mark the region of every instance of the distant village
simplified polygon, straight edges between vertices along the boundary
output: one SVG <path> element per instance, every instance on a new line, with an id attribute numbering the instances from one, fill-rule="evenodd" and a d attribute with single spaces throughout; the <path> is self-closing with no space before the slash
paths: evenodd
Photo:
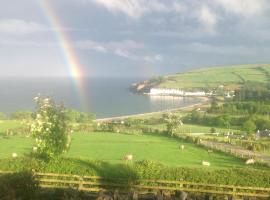
<path id="1" fill-rule="evenodd" d="M 215 96 L 215 92 L 211 91 L 210 92 L 200 91 L 185 91 L 180 89 L 176 89 L 158 88 L 151 88 L 148 94 L 152 96 L 177 96 L 194 97 L 202 97 L 211 96 Z M 234 95 L 234 91 L 226 91 L 228 92 L 224 92 L 225 99 L 226 98 L 232 98 Z"/>
<path id="2" fill-rule="evenodd" d="M 149 94 L 149 95 L 158 96 L 202 96 L 200 97 L 207 96 L 211 96 L 214 94 L 210 93 L 207 93 L 203 91 L 193 91 L 195 92 L 186 91 L 177 89 L 173 89 L 157 88 L 151 88 Z"/>

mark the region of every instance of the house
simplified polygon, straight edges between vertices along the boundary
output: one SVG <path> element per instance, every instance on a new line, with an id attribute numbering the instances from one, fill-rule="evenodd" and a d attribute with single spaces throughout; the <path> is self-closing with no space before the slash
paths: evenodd
<path id="1" fill-rule="evenodd" d="M 198 91 L 196 92 L 186 92 L 185 91 L 184 96 L 206 96 L 206 93 L 202 91 Z"/>
<path id="2" fill-rule="evenodd" d="M 266 130 L 268 129 L 264 130 L 261 131 L 259 129 L 256 133 L 256 136 L 257 138 L 268 137 L 270 138 L 270 130 Z"/>
<path id="3" fill-rule="evenodd" d="M 155 96 L 207 96 L 207 94 L 203 91 L 197 91 L 189 92 L 178 89 L 173 89 L 157 88 L 151 88 L 149 94 Z"/>
<path id="4" fill-rule="evenodd" d="M 183 90 L 173 89 L 157 88 L 151 88 L 150 91 L 150 95 L 154 95 L 163 96 L 161 95 L 167 96 L 165 95 L 170 96 L 182 96 L 184 95 L 184 91 Z"/>

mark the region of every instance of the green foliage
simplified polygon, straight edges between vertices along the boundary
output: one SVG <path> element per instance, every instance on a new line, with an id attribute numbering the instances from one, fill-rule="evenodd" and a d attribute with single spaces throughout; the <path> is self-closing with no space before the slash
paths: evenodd
<path id="1" fill-rule="evenodd" d="M 270 107 L 269 102 L 265 101 L 233 101 L 229 102 L 226 102 L 217 107 L 211 107 L 208 111 L 211 113 L 219 114 L 224 113 L 222 114 L 240 115 L 253 114 L 268 115 L 270 110 Z"/>
<path id="2" fill-rule="evenodd" d="M 162 76 L 158 76 L 151 78 L 149 81 L 150 83 L 156 85 L 156 84 L 160 84 L 166 79 Z"/>
<path id="3" fill-rule="evenodd" d="M 33 113 L 30 111 L 18 111 L 11 113 L 10 118 L 12 120 L 32 120 L 33 118 Z"/>
<path id="4" fill-rule="evenodd" d="M 255 121 L 257 131 L 258 130 L 264 130 L 268 129 L 269 131 L 270 127 L 270 120 L 265 118 L 257 118 Z"/>
<path id="5" fill-rule="evenodd" d="M 269 101 L 270 97 L 270 91 L 266 84 L 262 84 L 253 82 L 247 82 L 243 87 L 236 91 L 235 95 L 235 99 L 239 101 L 248 101 L 252 100 L 259 101 Z"/>
<path id="6" fill-rule="evenodd" d="M 167 131 L 168 135 L 173 136 L 176 134 L 182 124 L 181 118 L 177 115 L 172 113 L 167 113 L 169 114 L 165 114 L 164 113 L 163 118 L 166 123 Z"/>
<path id="7" fill-rule="evenodd" d="M 242 127 L 243 130 L 245 131 L 249 134 L 254 133 L 255 129 L 256 129 L 256 125 L 253 121 L 249 120 L 245 122 L 244 123 Z"/>
<path id="8" fill-rule="evenodd" d="M 77 123 L 93 123 L 91 122 L 95 119 L 95 115 L 91 113 L 80 112 L 76 110 L 72 109 L 68 109 L 66 112 L 67 118 L 70 122 Z"/>
<path id="9" fill-rule="evenodd" d="M 213 126 L 210 130 L 210 133 L 216 133 L 216 130 Z"/>
<path id="10" fill-rule="evenodd" d="M 198 183 L 213 184 L 223 184 L 245 186 L 270 187 L 270 177 L 269 168 L 260 169 L 240 168 L 231 167 L 226 169 L 212 169 L 200 166 L 196 168 L 188 167 L 170 167 L 154 161 L 148 160 L 143 160 L 128 164 L 115 164 L 99 161 L 93 161 L 78 159 L 63 158 L 46 162 L 32 158 L 22 158 L 15 161 L 6 159 L 4 160 L 0 160 L 1 166 L 12 166 L 12 170 L 16 166 L 19 168 L 34 168 L 40 172 L 46 172 L 68 174 L 88 175 L 93 176 L 100 176 L 109 179 L 116 179 L 118 184 L 120 179 L 124 183 L 128 183 L 133 180 L 137 182 L 142 179 L 165 180 L 181 180 Z M 8 162 L 13 162 L 13 165 Z"/>
<path id="11" fill-rule="evenodd" d="M 36 97 L 35 100 L 37 104 L 36 116 L 31 126 L 31 132 L 34 137 L 36 141 L 36 150 L 38 154 L 46 157 L 51 158 L 59 155 L 67 151 L 70 145 L 70 138 L 67 121 L 66 113 L 65 109 L 63 105 L 57 105 L 51 98 Z"/>
<path id="12" fill-rule="evenodd" d="M 25 171 L 23 172 L 19 172 L 11 174 L 0 175 L 0 199 L 5 199 L 9 200 L 13 199 L 28 200 L 38 199 L 37 197 L 39 186 L 38 188 L 38 184 L 35 180 L 31 172 Z"/>
<path id="13" fill-rule="evenodd" d="M 182 119 L 184 123 L 196 124 L 200 124 L 202 125 L 218 127 L 229 128 L 231 125 L 238 126 L 242 124 L 242 118 L 238 119 L 240 118 L 233 117 L 229 115 L 225 114 L 217 115 L 209 115 L 206 113 L 202 114 L 201 112 L 195 110 L 190 114 L 188 114 L 184 117 Z"/>

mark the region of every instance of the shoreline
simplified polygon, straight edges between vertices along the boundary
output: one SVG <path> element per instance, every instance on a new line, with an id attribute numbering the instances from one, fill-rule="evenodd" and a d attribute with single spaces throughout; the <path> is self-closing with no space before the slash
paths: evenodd
<path id="1" fill-rule="evenodd" d="M 134 114 L 129 115 L 119 116 L 104 118 L 97 119 L 94 121 L 99 122 L 103 122 L 115 120 L 121 120 L 126 119 L 132 117 L 141 117 L 149 115 L 157 114 L 161 114 L 169 112 L 185 110 L 197 108 L 199 106 L 203 106 L 208 104 L 210 100 L 210 98 L 208 97 L 194 97 L 202 100 L 201 102 L 192 104 L 187 106 L 176 108 L 169 109 L 161 111 L 148 112 L 144 113 Z"/>

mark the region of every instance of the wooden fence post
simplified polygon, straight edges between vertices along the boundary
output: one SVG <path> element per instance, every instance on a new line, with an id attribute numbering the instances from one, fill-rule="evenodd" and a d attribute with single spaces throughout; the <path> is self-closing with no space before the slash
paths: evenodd
<path id="1" fill-rule="evenodd" d="M 83 189 L 83 184 L 84 178 L 81 176 L 78 177 L 79 181 L 78 191 L 79 189 L 79 191 Z"/>

